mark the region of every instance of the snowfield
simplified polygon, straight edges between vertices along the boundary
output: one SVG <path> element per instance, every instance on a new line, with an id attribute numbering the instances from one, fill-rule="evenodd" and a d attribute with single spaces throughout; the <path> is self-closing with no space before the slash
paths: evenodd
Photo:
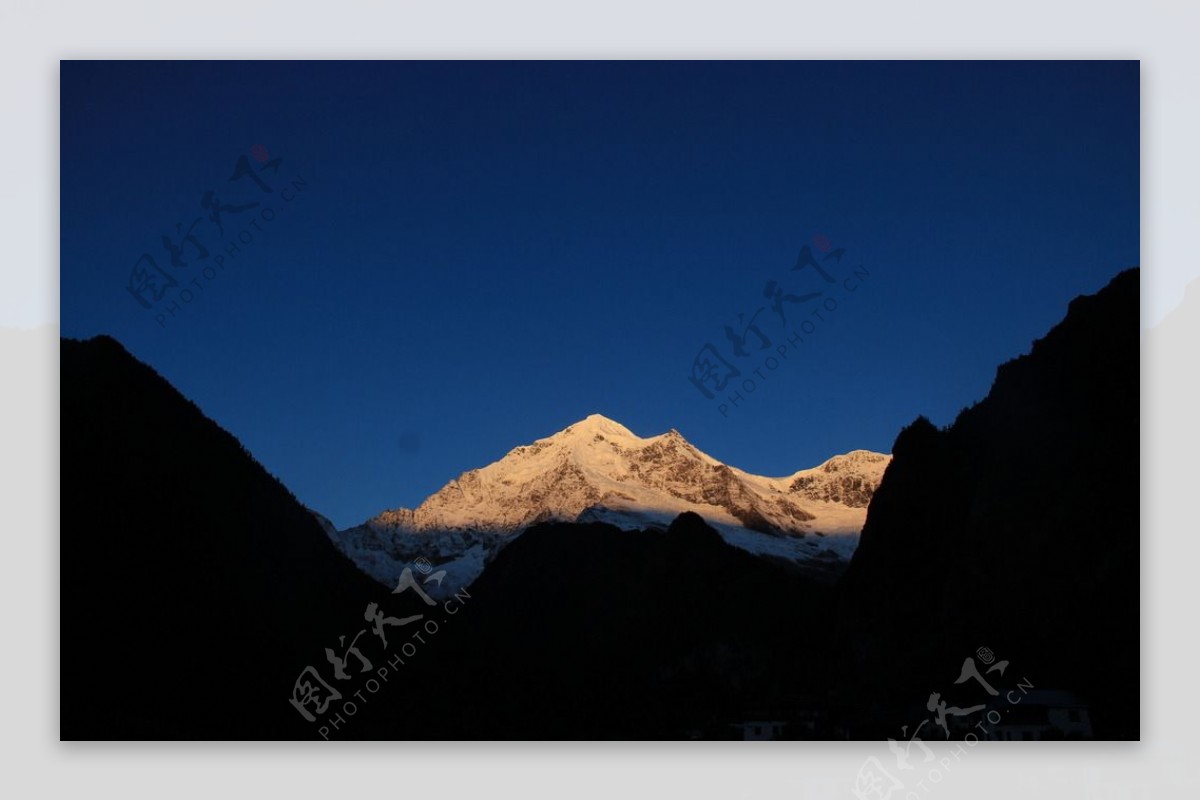
<path id="1" fill-rule="evenodd" d="M 473 581 L 502 546 L 529 526 L 545 521 L 610 523 L 623 529 L 665 528 L 680 512 L 697 512 L 732 545 L 752 553 L 808 567 L 835 571 L 845 564 L 856 547 L 870 499 L 892 457 L 859 449 L 781 478 L 757 476 L 729 466 L 696 449 L 676 431 L 642 439 L 614 420 L 595 414 L 553 435 L 516 448 L 491 465 L 464 473 L 413 509 L 388 510 L 361 525 L 339 532 L 320 518 L 334 542 L 365 572 L 384 584 L 394 586 L 402 570 L 421 555 L 448 574 L 439 586 L 427 585 L 432 595 L 443 597 Z"/>

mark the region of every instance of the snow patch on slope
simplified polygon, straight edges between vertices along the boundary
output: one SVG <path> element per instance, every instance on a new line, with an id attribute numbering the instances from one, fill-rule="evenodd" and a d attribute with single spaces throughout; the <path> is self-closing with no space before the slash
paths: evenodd
<path id="1" fill-rule="evenodd" d="M 766 557 L 837 570 L 853 553 L 866 513 L 866 505 L 892 457 L 862 450 L 834 457 L 820 465 L 782 477 L 760 477 L 726 465 L 691 445 L 677 430 L 644 439 L 617 422 L 596 413 L 551 436 L 511 450 L 497 462 L 462 474 L 414 509 L 388 510 L 363 524 L 332 535 L 335 541 L 363 570 L 381 582 L 394 585 L 403 568 L 422 555 L 448 574 L 442 585 L 447 593 L 470 583 L 503 545 L 527 527 L 543 521 L 601 521 L 626 529 L 665 528 L 685 510 L 699 514 L 732 545 Z"/>

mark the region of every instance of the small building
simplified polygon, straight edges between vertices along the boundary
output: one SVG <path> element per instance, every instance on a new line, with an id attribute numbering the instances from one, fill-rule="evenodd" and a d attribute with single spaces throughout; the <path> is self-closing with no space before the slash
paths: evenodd
<path id="1" fill-rule="evenodd" d="M 985 710 L 951 721 L 956 740 L 973 731 L 980 739 L 1000 741 L 1091 740 L 1094 736 L 1088 706 L 1077 696 L 1069 691 L 1049 689 L 1023 689 L 1001 690 L 1000 695 L 987 701 Z"/>
<path id="2" fill-rule="evenodd" d="M 772 720 L 747 720 L 731 724 L 734 729 L 740 732 L 740 739 L 748 741 L 773 740 L 783 739 L 784 729 L 788 721 Z"/>

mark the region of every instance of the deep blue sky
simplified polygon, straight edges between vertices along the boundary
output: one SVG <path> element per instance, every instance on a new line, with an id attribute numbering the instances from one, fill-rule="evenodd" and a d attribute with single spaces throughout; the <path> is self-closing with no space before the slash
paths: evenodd
<path id="1" fill-rule="evenodd" d="M 899 429 L 921 413 L 942 425 L 987 392 L 998 364 L 1023 352 L 1065 313 L 1067 303 L 1139 261 L 1139 68 L 1137 62 L 395 63 L 63 62 L 61 73 L 61 325 L 64 336 L 113 335 L 235 435 L 303 501 L 345 527 L 390 507 L 415 505 L 450 479 L 596 411 L 646 436 L 675 427 L 707 453 L 750 471 L 780 476 L 857 447 L 888 451 Z M 688 380 L 694 357 L 708 341 L 746 375 L 765 353 L 751 336 L 748 360 L 735 358 L 722 329 L 765 304 L 763 286 L 773 278 L 790 294 L 829 289 L 840 306 L 726 418 Z M 145 251 L 181 282 L 150 312 L 126 291 L 132 266 Z M 847 252 L 841 264 L 826 263 L 837 284 L 789 267 L 817 234 Z M 229 206 L 257 201 L 276 212 L 256 233 L 245 223 L 262 209 L 223 213 L 224 240 L 200 203 L 208 188 Z M 203 262 L 189 246 L 173 268 L 160 237 L 203 216 L 193 232 L 211 254 Z M 279 156 L 278 172 L 261 172 L 272 193 L 229 178 L 241 155 L 254 170 Z M 163 328 L 154 319 L 194 277 L 203 288 Z M 210 281 L 200 274 L 244 229 L 254 236 Z M 757 320 L 775 348 L 788 331 L 768 308 Z M 861 263 L 871 275 L 850 295 L 839 282 Z M 284 203 L 282 189 L 298 176 L 307 184 Z M 810 304 L 785 306 L 797 326 Z"/>

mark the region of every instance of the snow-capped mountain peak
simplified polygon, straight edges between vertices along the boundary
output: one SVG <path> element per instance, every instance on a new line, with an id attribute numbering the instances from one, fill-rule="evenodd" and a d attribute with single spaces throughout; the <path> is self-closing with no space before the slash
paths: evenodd
<path id="1" fill-rule="evenodd" d="M 602 414 L 593 414 L 552 435 L 513 449 L 496 462 L 462 474 L 415 508 L 386 511 L 359 526 L 337 533 L 336 541 L 367 573 L 386 583 L 394 582 L 406 563 L 422 555 L 449 573 L 448 587 L 466 585 L 503 544 L 529 526 L 544 521 L 603 521 L 628 529 L 663 527 L 685 510 L 698 513 L 730 543 L 749 551 L 798 563 L 838 563 L 850 557 L 870 499 L 891 456 L 861 450 L 834 457 L 820 465 L 779 478 L 759 476 L 728 466 L 696 448 L 675 429 L 646 439 Z"/>
<path id="2" fill-rule="evenodd" d="M 613 437 L 621 438 L 625 437 L 634 439 L 638 438 L 630 430 L 616 421 L 594 412 L 582 420 L 570 426 L 561 433 L 571 432 L 584 434 L 593 433 L 607 434 Z"/>

